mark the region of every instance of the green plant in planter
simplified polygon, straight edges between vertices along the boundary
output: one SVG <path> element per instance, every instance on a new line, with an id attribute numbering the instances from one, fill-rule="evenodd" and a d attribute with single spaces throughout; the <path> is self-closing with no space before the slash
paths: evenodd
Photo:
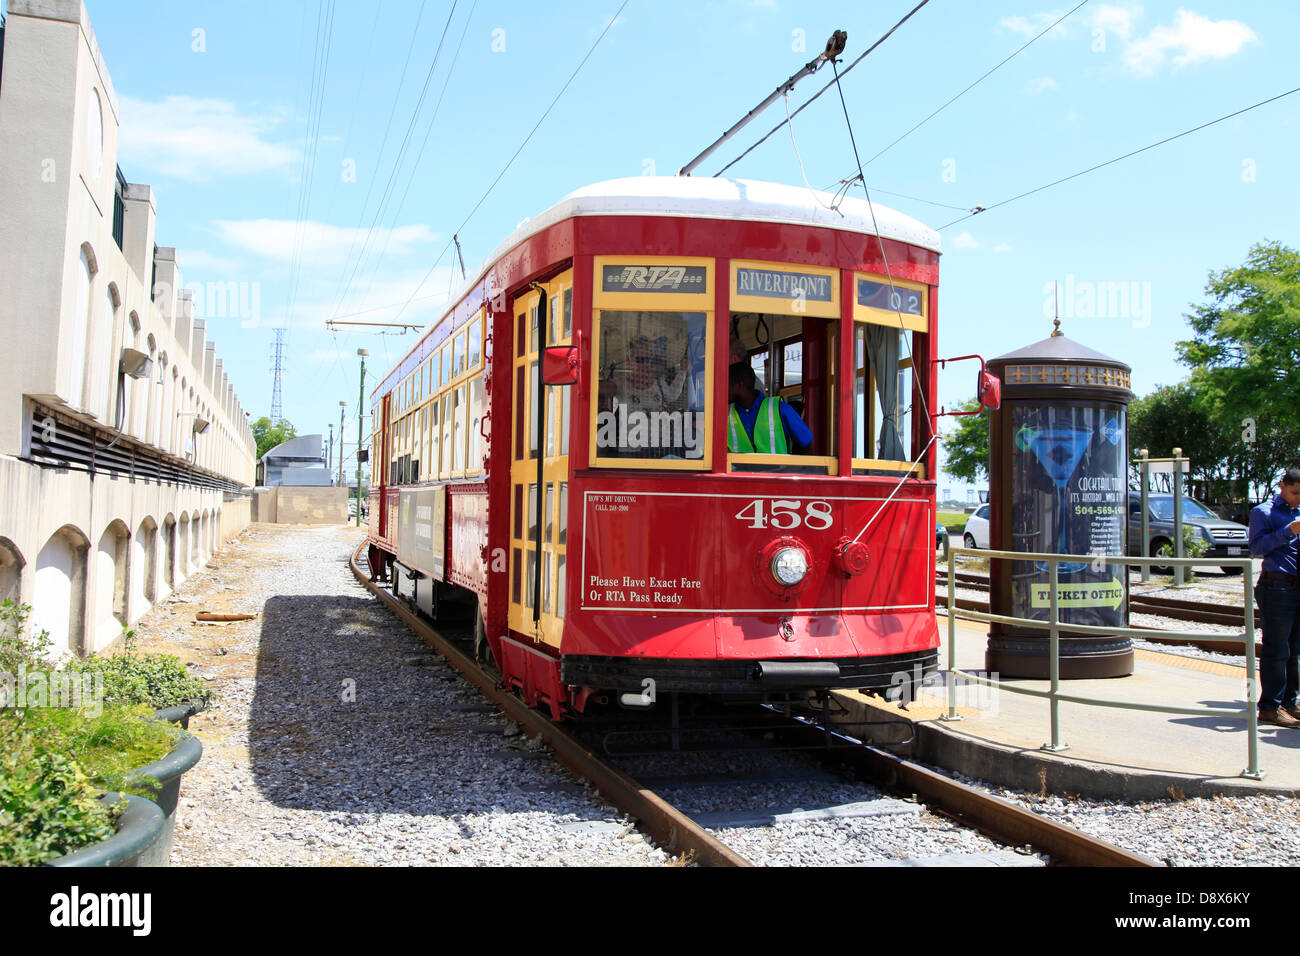
<path id="1" fill-rule="evenodd" d="M 102 791 L 67 753 L 61 752 L 58 744 L 38 737 L 14 711 L 0 712 L 0 865 L 35 865 L 104 840 L 112 834 L 118 810 L 99 801 Z"/>
<path id="2" fill-rule="evenodd" d="M 139 654 L 134 644 L 135 631 L 124 631 L 124 652 L 106 657 L 94 657 L 72 663 L 71 668 L 83 673 L 96 671 L 103 675 L 105 703 L 146 704 L 156 710 L 196 700 L 206 704 L 211 695 L 203 680 L 191 674 L 175 656 L 158 653 Z"/>
<path id="3" fill-rule="evenodd" d="M 56 741 L 59 750 L 75 760 L 90 778 L 104 790 L 148 796 L 156 782 L 134 776 L 131 771 L 159 760 L 174 748 L 182 733 L 173 725 L 151 719 L 153 711 L 149 705 L 108 704 L 100 715 L 93 717 L 73 708 L 31 708 L 24 712 L 24 723 L 43 740 Z"/>
<path id="4" fill-rule="evenodd" d="M 48 658 L 52 643 L 47 632 L 43 630 L 29 637 L 27 633 L 27 623 L 31 610 L 29 606 L 6 599 L 0 602 L 0 673 L 15 674 L 24 665 L 29 669 L 49 667 Z"/>

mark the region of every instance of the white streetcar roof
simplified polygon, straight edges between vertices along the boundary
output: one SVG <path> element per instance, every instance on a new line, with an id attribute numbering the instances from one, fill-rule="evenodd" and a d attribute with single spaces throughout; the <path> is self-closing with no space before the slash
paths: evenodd
<path id="1" fill-rule="evenodd" d="M 444 309 L 455 306 L 484 278 L 491 266 L 517 245 L 557 223 L 577 216 L 662 216 L 767 222 L 821 227 L 868 235 L 880 236 L 941 253 L 939 232 L 892 208 L 854 196 L 842 197 L 800 186 L 711 177 L 635 176 L 595 183 L 575 190 L 538 215 L 521 222 L 510 236 L 494 250 L 448 300 Z M 426 328 L 436 328 L 448 313 L 442 310 Z"/>
<path id="2" fill-rule="evenodd" d="M 636 176 L 597 183 L 575 190 L 542 213 L 521 223 L 514 233 L 486 260 L 490 263 L 528 237 L 556 223 L 575 216 L 668 216 L 786 223 L 844 230 L 863 234 L 880 236 L 941 252 L 939 233 L 914 219 L 891 208 L 853 196 L 838 199 L 838 211 L 828 208 L 837 202 L 835 195 L 803 187 L 755 181 L 706 177 L 660 176 Z"/>

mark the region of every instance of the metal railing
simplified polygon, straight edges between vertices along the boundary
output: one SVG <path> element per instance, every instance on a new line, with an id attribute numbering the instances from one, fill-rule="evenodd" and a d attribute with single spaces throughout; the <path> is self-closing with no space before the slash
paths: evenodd
<path id="1" fill-rule="evenodd" d="M 1055 753 L 1069 748 L 1061 742 L 1059 704 L 1064 702 L 1094 706 L 1201 717 L 1208 716 L 1244 719 L 1247 724 L 1248 766 L 1239 776 L 1259 781 L 1264 775 L 1259 766 L 1257 732 L 1258 724 L 1256 678 L 1253 563 L 1249 557 L 1234 560 L 1214 559 L 1219 566 L 1241 568 L 1243 595 L 1243 633 L 1235 635 L 1213 634 L 1214 640 L 1243 643 L 1246 667 L 1246 700 L 1244 710 L 1212 707 L 1175 707 L 1134 702 L 1121 702 L 1061 693 L 1059 673 L 1060 633 L 1119 636 L 1189 642 L 1206 639 L 1206 632 L 1157 630 L 1075 624 L 1059 620 L 1059 562 L 1077 562 L 1084 556 L 1092 563 L 1169 567 L 1190 567 L 1204 563 L 1204 558 L 1128 557 L 977 550 L 949 548 L 946 555 L 948 571 L 948 667 L 946 677 L 948 713 L 939 719 L 952 721 L 964 719 L 956 712 L 955 680 L 959 673 L 963 680 L 1018 694 L 1050 700 L 1051 741 L 1041 748 Z M 956 621 L 959 616 L 966 619 L 1048 631 L 1050 691 L 1018 687 L 967 672 L 958 672 L 956 662 Z M 961 609 L 956 606 L 956 557 L 961 556 L 1049 563 L 1049 616 L 1047 621 Z"/>

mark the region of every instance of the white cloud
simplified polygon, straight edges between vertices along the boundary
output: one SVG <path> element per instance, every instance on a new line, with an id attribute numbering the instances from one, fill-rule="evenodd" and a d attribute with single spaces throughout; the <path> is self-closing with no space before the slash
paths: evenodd
<path id="1" fill-rule="evenodd" d="M 195 271 L 205 273 L 232 273 L 242 269 L 244 265 L 233 259 L 220 256 L 198 249 L 177 249 L 177 261 L 183 272 Z"/>
<path id="2" fill-rule="evenodd" d="M 1051 76 L 1040 76 L 1029 81 L 1024 91 L 1032 95 L 1055 89 L 1059 86 Z"/>
<path id="3" fill-rule="evenodd" d="M 1175 69 L 1212 59 L 1224 59 L 1236 54 L 1247 44 L 1258 40 L 1257 35 L 1244 22 L 1233 20 L 1213 20 L 1203 15 L 1181 8 L 1177 11 L 1173 25 L 1158 25 L 1145 36 L 1125 44 L 1124 63 L 1134 73 L 1140 76 L 1149 76 L 1155 73 L 1171 58 Z"/>
<path id="4" fill-rule="evenodd" d="M 999 243 L 994 246 L 992 251 L 996 254 L 1002 254 L 1011 252 L 1013 249 L 1012 245 L 1008 243 Z"/>
<path id="5" fill-rule="evenodd" d="M 972 249 L 980 247 L 980 242 L 968 231 L 964 231 L 956 236 L 953 241 L 954 247 Z"/>
<path id="6" fill-rule="evenodd" d="M 344 227 L 308 220 L 300 226 L 297 220 L 256 219 L 231 221 L 218 220 L 214 222 L 219 238 L 228 243 L 268 258 L 291 261 L 300 250 L 303 262 L 311 260 L 319 264 L 341 264 L 349 252 L 360 249 L 367 236 L 367 229 Z M 377 228 L 370 234 L 369 247 L 372 257 L 375 251 L 387 248 L 387 255 L 404 255 L 417 247 L 436 242 L 441 237 L 423 223 L 392 228 Z"/>
<path id="7" fill-rule="evenodd" d="M 205 181 L 219 176 L 260 174 L 282 170 L 290 173 L 300 161 L 300 148 L 271 139 L 282 121 L 272 116 L 243 113 L 229 100 L 171 95 L 155 103 L 123 95 L 120 100 L 122 118 L 120 151 L 127 166 L 149 169 L 184 180 Z"/>
<path id="8" fill-rule="evenodd" d="M 1109 4 L 1103 4 L 1094 11 L 1091 22 L 1092 28 L 1102 30 L 1126 40 L 1132 35 L 1134 21 L 1143 15 L 1143 8 L 1139 5 L 1120 6 Z"/>
<path id="9" fill-rule="evenodd" d="M 1054 11 L 1036 13 L 1028 16 L 1015 15 L 1003 18 L 999 23 L 1000 27 L 1023 36 L 1027 40 L 1037 36 L 1050 24 L 1062 17 L 1064 10 L 1052 10 Z M 1054 27 L 1048 35 L 1052 38 L 1065 37 L 1068 33 L 1067 20 Z"/>

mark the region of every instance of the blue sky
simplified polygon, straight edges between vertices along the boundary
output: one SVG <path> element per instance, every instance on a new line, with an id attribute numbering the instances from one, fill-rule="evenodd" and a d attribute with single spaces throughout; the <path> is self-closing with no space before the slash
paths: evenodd
<path id="1" fill-rule="evenodd" d="M 325 332 L 329 316 L 392 320 L 427 322 L 459 279 L 446 245 L 613 16 L 621 0 L 542 4 L 449 0 L 190 2 L 85 0 L 123 108 L 119 163 L 129 181 L 152 183 L 158 196 L 158 243 L 176 246 L 187 283 L 238 282 L 257 292 L 258 315 L 208 315 L 208 327 L 243 402 L 255 417 L 269 410 L 272 327 L 290 327 L 283 411 L 301 432 L 326 431 L 346 399 L 355 437 L 359 346 L 371 350 L 370 386 L 415 341 L 414 335 Z M 1061 308 L 1067 335 L 1132 364 L 1138 394 L 1184 377 L 1173 350 L 1210 271 L 1237 265 L 1256 241 L 1279 240 L 1295 247 L 1300 205 L 1294 170 L 1300 147 L 1297 94 L 1150 152 L 944 229 L 939 321 L 942 353 L 999 355 L 1048 335 L 1052 280 L 1074 292 Z M 1093 0 L 865 169 L 873 198 L 939 228 L 962 215 L 1296 87 L 1300 5 L 1290 2 L 1103 3 Z M 470 271 L 518 225 L 580 185 L 650 171 L 669 175 L 821 49 L 834 28 L 848 31 L 848 64 L 914 5 L 914 0 L 844 3 L 732 0 L 690 3 L 632 0 L 506 175 L 459 232 Z M 843 81 L 854 132 L 865 161 L 1073 6 L 932 0 Z M 824 188 L 856 171 L 838 99 L 831 90 L 794 121 L 807 181 Z M 781 131 L 728 173 L 790 184 L 804 181 L 788 132 Z M 949 406 L 972 393 L 973 370 L 957 365 L 941 376 L 941 402 Z M 785 115 L 779 101 L 735 141 L 741 149 Z M 804 80 L 791 97 L 792 110 L 825 82 L 829 72 Z M 1128 293 L 1101 308 L 1094 293 L 1108 288 Z"/>

